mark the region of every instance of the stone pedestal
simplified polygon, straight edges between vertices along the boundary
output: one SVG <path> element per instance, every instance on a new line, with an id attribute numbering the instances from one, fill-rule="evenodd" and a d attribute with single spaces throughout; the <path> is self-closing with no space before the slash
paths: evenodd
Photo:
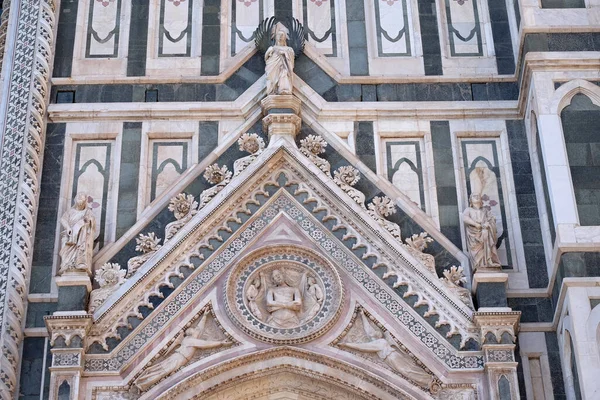
<path id="1" fill-rule="evenodd" d="M 78 399 L 81 375 L 84 368 L 84 361 L 85 339 L 93 321 L 92 316 L 82 311 L 73 312 L 56 312 L 51 316 L 45 317 L 45 322 L 50 335 L 50 340 L 52 357 L 50 383 L 49 399 Z"/>
<path id="2" fill-rule="evenodd" d="M 477 300 L 478 309 L 494 307 L 508 307 L 506 292 L 506 288 L 508 281 L 508 274 L 495 271 L 481 271 L 479 270 L 474 274 L 472 288 Z"/>
<path id="3" fill-rule="evenodd" d="M 56 278 L 56 282 L 58 287 L 58 303 L 57 310 L 60 311 L 85 310 L 87 306 L 88 296 L 92 289 L 92 285 L 90 277 L 86 272 L 82 271 L 83 272 L 68 272 Z"/>
<path id="4" fill-rule="evenodd" d="M 493 311 L 477 311 L 474 316 L 474 321 L 480 330 L 483 345 L 482 349 L 484 353 L 484 366 L 488 383 L 489 399 L 516 400 L 520 399 L 517 374 L 517 363 L 514 355 L 516 335 L 521 313 L 513 311 L 508 308 L 497 308 Z"/>
<path id="5" fill-rule="evenodd" d="M 277 136 L 286 136 L 294 138 L 300 130 L 301 125 L 300 110 L 301 101 L 293 95 L 270 95 L 261 101 L 261 105 L 264 117 L 263 120 L 263 130 L 268 134 L 270 142 Z"/>

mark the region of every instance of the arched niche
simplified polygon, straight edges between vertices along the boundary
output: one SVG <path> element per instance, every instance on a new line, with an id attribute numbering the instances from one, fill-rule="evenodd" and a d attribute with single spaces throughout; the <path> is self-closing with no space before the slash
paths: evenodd
<path id="1" fill-rule="evenodd" d="M 561 121 L 576 202 L 580 225 L 585 226 L 600 225 L 600 176 L 600 134 L 597 129 L 600 124 L 600 106 L 596 105 L 586 94 L 578 93 L 571 98 L 571 103 L 564 107 L 560 113 Z"/>

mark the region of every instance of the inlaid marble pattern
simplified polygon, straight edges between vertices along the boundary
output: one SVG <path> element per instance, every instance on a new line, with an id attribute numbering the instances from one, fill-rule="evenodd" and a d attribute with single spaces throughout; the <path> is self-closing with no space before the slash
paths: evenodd
<path id="1" fill-rule="evenodd" d="M 417 206 L 426 212 L 425 196 L 423 178 L 423 170 L 421 158 L 421 149 L 423 145 L 422 141 L 408 140 L 404 141 L 391 141 L 386 143 L 386 151 L 388 179 L 414 202 Z"/>
<path id="2" fill-rule="evenodd" d="M 118 53 L 119 36 L 120 32 L 121 0 L 89 0 L 87 37 L 86 54 L 86 58 L 110 58 L 117 57 Z"/>
<path id="3" fill-rule="evenodd" d="M 261 21 L 273 15 L 272 11 L 274 7 L 273 0 L 231 0 L 231 34 L 230 55 L 234 56 L 255 40 L 254 32 Z"/>
<path id="4" fill-rule="evenodd" d="M 378 56 L 411 56 L 409 18 L 407 4 L 407 0 L 375 0 L 375 14 L 378 51 Z"/>
<path id="5" fill-rule="evenodd" d="M 158 53 L 158 57 L 190 56 L 191 52 L 192 29 L 193 29 L 192 23 L 193 7 L 194 3 L 193 0 L 161 0 L 159 25 L 158 36 L 159 34 Z"/>
<path id="6" fill-rule="evenodd" d="M 308 41 L 327 56 L 337 56 L 337 41 L 335 5 L 336 0 L 302 0 L 304 26 L 308 34 Z"/>
<path id="7" fill-rule="evenodd" d="M 447 27 L 449 37 L 451 56 L 483 56 L 482 36 L 479 12 L 478 7 L 478 0 L 445 0 L 446 11 Z"/>

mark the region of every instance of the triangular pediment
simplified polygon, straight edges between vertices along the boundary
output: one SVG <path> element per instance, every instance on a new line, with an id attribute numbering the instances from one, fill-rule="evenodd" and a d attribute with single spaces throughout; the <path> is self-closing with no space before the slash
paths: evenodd
<path id="1" fill-rule="evenodd" d="M 246 170 L 236 177 L 143 264 L 135 274 L 96 310 L 87 345 L 86 370 L 92 374 L 135 370 L 134 366 L 147 364 L 148 355 L 161 351 L 167 338 L 180 334 L 183 325 L 197 317 L 200 306 L 213 296 L 222 296 L 227 289 L 227 278 L 250 255 L 260 251 L 278 258 L 277 249 L 284 247 L 302 249 L 330 267 L 339 276 L 342 295 L 340 309 L 355 301 L 370 303 L 414 353 L 424 355 L 438 375 L 454 370 L 482 368 L 482 353 L 460 351 L 457 344 L 478 339 L 471 318 L 473 312 L 404 246 L 368 214 L 315 165 L 301 154 L 293 142 L 281 138 L 277 143 L 272 143 Z M 233 322 L 229 328 L 241 341 L 270 342 Z M 315 339 L 344 324 L 338 314 L 317 333 L 297 343 Z M 154 308 L 155 298 L 168 286 L 172 288 L 164 300 Z M 235 316 L 220 310 L 222 322 L 234 320 Z M 108 352 L 100 348 L 109 343 Z"/>

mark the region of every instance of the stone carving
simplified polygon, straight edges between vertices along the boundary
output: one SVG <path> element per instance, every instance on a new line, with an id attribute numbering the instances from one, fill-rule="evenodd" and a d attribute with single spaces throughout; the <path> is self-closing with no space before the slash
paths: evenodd
<path id="1" fill-rule="evenodd" d="M 284 23 L 276 22 L 276 18 L 272 17 L 263 21 L 259 26 L 255 32 L 255 43 L 258 50 L 265 54 L 265 61 L 266 65 L 265 69 L 267 81 L 267 95 L 287 95 L 292 94 L 294 61 L 295 57 L 299 56 L 304 47 L 305 41 L 304 29 L 297 19 L 289 18 Z"/>
<path id="2" fill-rule="evenodd" d="M 250 309 L 256 318 L 273 327 L 287 329 L 296 327 L 313 318 L 318 312 L 323 300 L 323 287 L 309 271 L 300 271 L 295 267 L 283 268 L 273 269 L 270 273 L 270 284 L 260 271 L 258 277 L 253 279 L 246 291 L 246 298 Z"/>
<path id="3" fill-rule="evenodd" d="M 126 278 L 131 277 L 148 259 L 154 255 L 154 253 L 162 247 L 159 243 L 160 243 L 161 239 L 156 237 L 155 233 L 152 232 L 146 235 L 140 234 L 136 240 L 137 245 L 135 250 L 143 254 L 134 257 L 129 260 L 127 266 L 128 266 L 127 271 Z"/>
<path id="4" fill-rule="evenodd" d="M 232 174 L 225 165 L 220 167 L 216 163 L 208 167 L 207 167 L 203 176 L 207 181 L 215 186 L 212 187 L 203 191 L 200 196 L 200 203 L 198 209 L 202 209 L 216 195 L 231 181 Z"/>
<path id="5" fill-rule="evenodd" d="M 401 241 L 401 231 L 398 225 L 386 219 L 387 216 L 393 215 L 396 211 L 396 207 L 393 201 L 386 196 L 381 197 L 376 195 L 368 206 L 368 214 L 373 218 L 393 236 L 398 240 Z"/>
<path id="6" fill-rule="evenodd" d="M 88 204 L 88 196 L 83 193 L 78 193 L 75 198 L 73 206 L 69 210 L 65 212 L 61 218 L 61 225 L 64 229 L 61 234 L 61 240 L 62 246 L 60 252 L 61 262 L 58 274 L 62 275 L 67 272 L 71 272 L 84 271 L 91 275 L 94 239 L 96 227 L 96 221 L 92 211 Z"/>
<path id="7" fill-rule="evenodd" d="M 125 277 L 126 271 L 122 269 L 118 263 L 105 263 L 100 269 L 96 271 L 95 277 L 95 281 L 99 284 L 99 288 L 94 290 L 90 293 L 90 297 L 88 307 L 88 311 L 90 314 L 94 313 L 96 309 L 102 305 L 109 296 L 125 282 Z"/>
<path id="8" fill-rule="evenodd" d="M 255 133 L 244 133 L 238 141 L 240 151 L 244 151 L 250 153 L 250 155 L 239 159 L 234 162 L 234 176 L 238 175 L 243 171 L 264 151 L 265 145 L 264 140 Z"/>
<path id="9" fill-rule="evenodd" d="M 446 269 L 443 273 L 445 277 L 440 278 L 449 289 L 453 292 L 470 308 L 474 311 L 474 308 L 470 291 L 466 288 L 462 286 L 467 280 L 462 266 L 460 267 L 453 266 L 449 269 Z"/>
<path id="10" fill-rule="evenodd" d="M 233 344 L 228 340 L 215 340 L 212 338 L 202 338 L 205 332 L 205 325 L 210 311 L 206 310 L 197 326 L 187 329 L 184 334 L 178 337 L 165 352 L 167 357 L 146 369 L 133 383 L 140 391 L 145 391 L 163 378 L 178 370 L 193 358 L 197 350 L 213 349 Z"/>
<path id="11" fill-rule="evenodd" d="M 463 213 L 463 222 L 466 228 L 467 245 L 473 265 L 473 270 L 484 268 L 501 268 L 501 264 L 498 255 L 496 246 L 497 236 L 496 219 L 490 211 L 483 207 L 483 202 L 480 195 L 474 193 L 469 197 L 470 206 Z"/>
<path id="12" fill-rule="evenodd" d="M 287 45 L 289 35 L 289 31 L 282 23 L 278 22 L 273 28 L 271 37 L 275 40 L 275 44 L 270 47 L 265 54 L 265 70 L 267 81 L 267 95 L 279 95 L 292 94 L 293 82 L 294 56 L 294 50 Z"/>
<path id="13" fill-rule="evenodd" d="M 229 276 L 227 286 L 227 311 L 241 328 L 254 337 L 271 343 L 288 344 L 300 343 L 311 339 L 331 326 L 338 314 L 343 295 L 341 283 L 335 270 L 324 260 L 309 251 L 291 246 L 267 246 L 242 261 Z"/>
<path id="14" fill-rule="evenodd" d="M 363 333 L 362 337 L 357 337 L 357 341 L 349 341 L 348 335 L 344 336 L 344 341 L 336 343 L 340 347 L 353 350 L 363 353 L 369 353 L 376 354 L 379 360 L 386 364 L 389 368 L 410 380 L 425 388 L 430 389 L 435 382 L 434 377 L 421 366 L 402 348 L 399 345 L 389 332 L 381 329 L 372 325 L 362 309 L 358 313 L 362 323 Z"/>
<path id="15" fill-rule="evenodd" d="M 424 252 L 428 245 L 434 241 L 428 234 L 427 232 L 423 232 L 419 234 L 414 234 L 409 238 L 405 239 L 405 248 L 428 269 L 428 271 L 432 273 L 437 276 L 435 265 L 435 259 L 433 255 L 425 253 Z"/>
<path id="16" fill-rule="evenodd" d="M 165 242 L 171 239 L 198 211 L 198 202 L 195 201 L 194 196 L 190 194 L 181 193 L 171 199 L 168 209 L 174 213 L 176 220 L 168 224 L 165 229 Z"/>
<path id="17" fill-rule="evenodd" d="M 329 176 L 331 175 L 330 170 L 330 163 L 326 160 L 319 157 L 318 155 L 324 153 L 327 146 L 327 143 L 322 137 L 314 135 L 308 135 L 306 138 L 301 140 L 300 143 L 301 144 L 300 151 L 316 165 L 320 169 Z"/>
<path id="18" fill-rule="evenodd" d="M 360 180 L 360 174 L 359 170 L 350 166 L 343 166 L 334 171 L 334 182 L 343 190 L 355 201 L 363 208 L 365 208 L 365 196 L 362 192 L 352 187 Z"/>

